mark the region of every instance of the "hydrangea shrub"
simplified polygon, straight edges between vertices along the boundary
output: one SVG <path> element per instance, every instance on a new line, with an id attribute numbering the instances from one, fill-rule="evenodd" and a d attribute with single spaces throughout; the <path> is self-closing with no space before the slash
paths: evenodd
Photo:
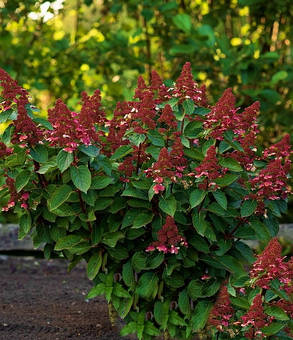
<path id="1" fill-rule="evenodd" d="M 243 241 L 248 240 L 270 241 L 278 232 L 278 217 L 285 212 L 288 193 L 287 179 L 290 166 L 290 139 L 286 135 L 280 142 L 264 150 L 256 144 L 258 129 L 257 123 L 258 101 L 245 109 L 238 107 L 231 89 L 227 89 L 215 105 L 209 104 L 204 86 L 200 87 L 193 80 L 190 63 L 185 63 L 177 82 L 163 82 L 155 71 L 148 86 L 140 76 L 133 101 L 118 103 L 110 120 L 102 107 L 98 89 L 91 97 L 83 92 L 80 113 L 72 112 L 60 99 L 48 113 L 48 119 L 40 118 L 26 91 L 4 71 L 0 69 L 1 103 L 1 122 L 11 122 L 3 133 L 0 147 L 1 163 L 1 197 L 6 200 L 1 211 L 13 210 L 20 214 L 19 239 L 30 234 L 36 247 L 43 245 L 46 258 L 59 254 L 70 261 L 69 269 L 84 259 L 87 263 L 87 275 L 94 284 L 87 298 L 104 295 L 127 325 L 121 330 L 123 336 L 135 332 L 139 339 L 151 339 L 165 332 L 176 338 L 191 339 L 195 334 L 211 327 L 214 339 L 223 339 L 230 335 L 241 339 L 263 337 L 281 333 L 290 326 L 292 315 L 292 260 L 285 262 L 275 241 L 269 245 L 269 250 L 256 260 L 254 253 Z M 282 319 L 262 306 L 266 302 L 271 309 L 281 311 Z M 250 276 L 246 269 L 254 263 Z"/>

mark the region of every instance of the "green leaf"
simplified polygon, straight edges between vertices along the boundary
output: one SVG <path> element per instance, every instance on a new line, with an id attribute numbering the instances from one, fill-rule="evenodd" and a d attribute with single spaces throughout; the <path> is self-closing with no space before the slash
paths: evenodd
<path id="1" fill-rule="evenodd" d="M 69 153 L 63 150 L 60 150 L 57 156 L 56 161 L 57 166 L 61 172 L 62 173 L 67 169 L 68 169 L 72 162 L 73 162 L 74 156 L 73 158 L 73 153 Z"/>
<path id="2" fill-rule="evenodd" d="M 271 83 L 274 85 L 278 83 L 279 81 L 284 80 L 288 77 L 288 73 L 286 71 L 282 70 L 283 71 L 279 71 L 272 76 Z"/>
<path id="3" fill-rule="evenodd" d="M 138 214 L 135 218 L 133 222 L 133 228 L 140 228 L 148 224 L 152 221 L 154 214 L 150 212 L 145 212 Z"/>
<path id="4" fill-rule="evenodd" d="M 163 147 L 165 146 L 165 142 L 161 134 L 155 130 L 150 130 L 147 135 L 147 136 L 151 143 L 152 144 L 155 146 Z"/>
<path id="5" fill-rule="evenodd" d="M 183 318 L 181 318 L 178 314 L 178 313 L 173 310 L 171 310 L 168 322 L 169 322 L 174 325 L 177 326 L 186 326 L 186 323 Z"/>
<path id="6" fill-rule="evenodd" d="M 257 207 L 257 201 L 249 199 L 244 201 L 241 206 L 241 217 L 247 217 L 252 215 L 256 209 Z"/>
<path id="7" fill-rule="evenodd" d="M 41 144 L 39 144 L 32 148 L 30 150 L 30 154 L 31 156 L 36 162 L 43 163 L 47 162 L 48 158 L 48 151 L 46 146 Z"/>
<path id="8" fill-rule="evenodd" d="M 191 311 L 191 308 L 189 299 L 186 288 L 184 290 L 179 293 L 178 301 L 178 305 L 180 310 L 183 314 L 185 314 L 189 315 Z"/>
<path id="9" fill-rule="evenodd" d="M 122 277 L 125 284 L 129 287 L 133 287 L 135 283 L 134 273 L 132 268 L 131 263 L 129 260 L 128 262 L 123 265 L 122 270 Z"/>
<path id="10" fill-rule="evenodd" d="M 155 269 L 161 265 L 163 263 L 164 259 L 165 258 L 163 253 L 161 252 L 157 253 L 154 253 L 150 255 L 147 259 L 147 265 L 148 269 Z"/>
<path id="11" fill-rule="evenodd" d="M 141 272 L 139 271 L 143 270 L 147 268 L 147 255 L 144 253 L 146 252 L 136 252 L 132 257 L 132 258 L 131 262 L 133 267 L 136 272 Z"/>
<path id="12" fill-rule="evenodd" d="M 145 324 L 144 332 L 152 337 L 152 338 L 151 338 L 149 339 L 153 339 L 153 337 L 159 336 L 160 335 L 160 331 L 156 328 L 152 322 L 148 321 L 146 321 Z"/>
<path id="13" fill-rule="evenodd" d="M 147 300 L 156 296 L 158 289 L 158 281 L 159 281 L 158 277 L 155 273 L 151 272 L 146 272 L 140 277 L 136 291 L 139 296 Z"/>
<path id="14" fill-rule="evenodd" d="M 243 170 L 240 164 L 235 159 L 229 158 L 222 158 L 219 162 L 220 165 L 224 167 L 229 169 L 229 170 L 237 172 L 241 172 Z"/>
<path id="15" fill-rule="evenodd" d="M 161 327 L 164 331 L 167 327 L 167 326 L 169 315 L 169 301 L 162 302 L 160 301 L 156 301 L 154 307 L 154 316 L 155 320 Z"/>
<path id="16" fill-rule="evenodd" d="M 195 300 L 202 295 L 203 283 L 201 281 L 197 280 L 191 280 L 187 288 L 188 295 L 190 296 L 192 300 Z"/>
<path id="17" fill-rule="evenodd" d="M 98 156 L 99 155 L 99 151 L 100 151 L 96 146 L 92 145 L 81 145 L 78 147 L 79 151 L 80 151 L 87 155 L 88 156 L 93 158 Z"/>
<path id="18" fill-rule="evenodd" d="M 191 207 L 192 208 L 193 208 L 199 205 L 204 199 L 207 193 L 205 190 L 195 189 L 195 190 L 191 192 L 189 199 L 189 200 Z"/>
<path id="19" fill-rule="evenodd" d="M 100 283 L 98 284 L 90 290 L 90 291 L 87 296 L 87 299 L 90 299 L 100 295 L 104 294 L 105 289 L 105 285 L 104 283 Z"/>
<path id="20" fill-rule="evenodd" d="M 31 175 L 31 171 L 27 170 L 22 170 L 17 176 L 15 182 L 15 187 L 18 193 L 19 192 L 28 184 L 28 183 L 30 179 Z"/>
<path id="21" fill-rule="evenodd" d="M 270 325 L 262 328 L 262 332 L 267 336 L 271 336 L 277 333 L 281 330 L 286 326 L 286 323 L 282 322 L 272 322 Z"/>
<path id="22" fill-rule="evenodd" d="M 91 256 L 88 262 L 87 267 L 87 274 L 89 279 L 92 280 L 95 278 L 99 271 L 102 263 L 102 256 L 100 252 L 97 252 Z"/>
<path id="23" fill-rule="evenodd" d="M 189 123 L 188 123 L 184 130 L 184 136 L 188 138 L 197 138 L 199 134 L 202 130 L 202 122 L 198 121 L 193 121 Z"/>
<path id="24" fill-rule="evenodd" d="M 290 319 L 289 318 L 285 311 L 281 308 L 277 306 L 270 306 L 265 309 L 265 313 L 271 316 L 272 316 L 278 320 L 286 321 Z"/>
<path id="25" fill-rule="evenodd" d="M 105 198 L 103 197 L 96 200 L 95 205 L 94 210 L 96 211 L 100 211 L 104 210 L 113 203 L 113 199 L 109 198 Z"/>
<path id="26" fill-rule="evenodd" d="M 194 332 L 197 332 L 204 328 L 209 316 L 210 311 L 213 305 L 211 302 L 202 300 L 204 301 L 199 301 L 195 307 L 191 320 L 192 328 Z"/>
<path id="27" fill-rule="evenodd" d="M 193 101 L 194 100 L 188 99 L 186 99 L 183 103 L 183 107 L 186 114 L 191 115 L 192 115 L 195 107 L 195 105 Z"/>
<path id="28" fill-rule="evenodd" d="M 19 222 L 18 239 L 21 240 L 28 234 L 31 229 L 32 225 L 31 215 L 30 214 L 26 214 L 21 216 Z"/>
<path id="29" fill-rule="evenodd" d="M 113 292 L 114 295 L 121 298 L 129 298 L 131 297 L 129 293 L 128 294 L 127 290 L 122 287 L 122 285 L 116 282 L 114 285 Z"/>
<path id="30" fill-rule="evenodd" d="M 219 190 L 212 192 L 213 195 L 217 202 L 223 209 L 227 210 L 227 198 L 224 192 Z"/>
<path id="31" fill-rule="evenodd" d="M 72 192 L 72 188 L 69 185 L 63 184 L 55 190 L 50 198 L 49 197 L 48 203 L 48 207 L 51 211 L 57 208 L 62 204 L 68 199 Z"/>
<path id="32" fill-rule="evenodd" d="M 83 192 L 87 192 L 91 185 L 91 173 L 88 168 L 88 167 L 84 165 L 81 165 L 77 167 L 72 167 L 70 168 L 70 172 L 71 178 L 73 183 L 76 187 L 77 188 Z"/>
<path id="33" fill-rule="evenodd" d="M 113 183 L 113 178 L 106 176 L 100 176 L 98 175 L 92 178 L 91 189 L 99 190 L 102 189 L 106 188 L 108 185 Z"/>
<path id="34" fill-rule="evenodd" d="M 178 14 L 173 17 L 172 19 L 174 23 L 178 28 L 187 33 L 189 33 L 191 30 L 192 25 L 191 18 L 188 14 L 182 13 L 183 14 Z"/>
<path id="35" fill-rule="evenodd" d="M 54 249 L 57 251 L 71 248 L 83 241 L 83 240 L 82 236 L 78 235 L 68 235 L 58 240 L 56 244 Z"/>
<path id="36" fill-rule="evenodd" d="M 35 117 L 34 116 L 33 121 L 36 123 L 44 127 L 48 130 L 54 130 L 54 129 L 50 122 L 47 120 L 43 118 L 39 117 Z"/>
<path id="37" fill-rule="evenodd" d="M 55 168 L 57 165 L 55 160 L 52 160 L 42 164 L 37 172 L 37 173 L 42 174 L 44 174 Z"/>
<path id="38" fill-rule="evenodd" d="M 104 234 L 103 239 L 102 237 L 102 242 L 108 246 L 111 247 L 115 247 L 117 243 L 120 239 L 124 238 L 124 234 L 121 232 L 116 231 L 118 232 L 108 233 Z"/>
<path id="39" fill-rule="evenodd" d="M 133 152 L 133 148 L 131 146 L 127 145 L 122 145 L 124 146 L 121 146 L 117 149 L 116 149 L 114 153 L 110 158 L 110 160 L 116 160 L 120 159 L 124 157 L 132 152 Z"/>
<path id="40" fill-rule="evenodd" d="M 223 177 L 215 179 L 215 183 L 222 187 L 228 186 L 234 182 L 239 178 L 239 175 L 235 174 L 227 174 L 223 176 Z"/>
<path id="41" fill-rule="evenodd" d="M 170 197 L 166 199 L 163 197 L 160 198 L 159 204 L 159 208 L 168 215 L 174 217 L 174 215 L 176 211 L 177 204 L 176 200 L 174 196 L 170 196 Z"/>
<path id="42" fill-rule="evenodd" d="M 147 194 L 143 192 L 143 191 L 130 186 L 129 186 L 122 192 L 121 196 L 125 196 L 138 198 L 144 200 L 148 200 Z"/>
<path id="43" fill-rule="evenodd" d="M 243 297 L 230 297 L 230 300 L 232 304 L 233 305 L 245 310 L 248 310 L 250 307 L 250 305 L 248 301 L 247 302 L 247 298 Z"/>
<path id="44" fill-rule="evenodd" d="M 257 239 L 267 242 L 271 239 L 271 235 L 267 226 L 260 221 L 258 220 L 254 220 L 250 222 L 250 224 L 252 228 L 255 232 L 257 236 Z"/>
<path id="45" fill-rule="evenodd" d="M 121 336 L 125 336 L 131 334 L 133 334 L 137 332 L 137 326 L 136 322 L 132 321 L 128 323 L 124 326 L 120 332 L 120 333 Z"/>

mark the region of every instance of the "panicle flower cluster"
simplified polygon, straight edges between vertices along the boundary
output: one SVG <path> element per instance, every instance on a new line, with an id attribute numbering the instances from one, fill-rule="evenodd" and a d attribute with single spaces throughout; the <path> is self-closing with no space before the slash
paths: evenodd
<path id="1" fill-rule="evenodd" d="M 15 206 L 17 202 L 20 202 L 21 204 L 21 208 L 27 209 L 29 207 L 28 206 L 27 202 L 29 197 L 29 193 L 27 192 L 22 192 L 18 193 L 15 187 L 15 180 L 7 175 L 3 175 L 6 177 L 6 186 L 9 192 L 10 196 L 9 200 L 6 206 L 4 207 L 2 207 L 2 211 L 7 211 Z"/>
<path id="2" fill-rule="evenodd" d="M 182 246 L 187 247 L 188 245 L 185 239 L 185 238 L 178 234 L 178 229 L 173 218 L 171 216 L 167 216 L 166 221 L 162 228 L 158 233 L 158 241 L 153 242 L 150 246 L 147 247 L 146 251 L 149 252 L 156 250 L 160 251 L 164 253 L 178 254 L 181 245 Z"/>
<path id="3" fill-rule="evenodd" d="M 158 120 L 158 122 L 166 124 L 168 128 L 176 129 L 177 127 L 177 122 L 175 117 L 173 113 L 173 111 L 170 105 L 168 103 L 164 108 L 161 115 L 160 116 Z"/>
<path id="4" fill-rule="evenodd" d="M 99 141 L 98 136 L 98 132 L 94 125 L 103 126 L 107 123 L 105 112 L 101 108 L 101 97 L 100 90 L 96 90 L 92 96 L 88 96 L 86 92 L 82 92 L 82 107 L 78 117 L 79 124 L 83 127 L 91 140 L 97 142 Z"/>
<path id="5" fill-rule="evenodd" d="M 92 96 L 88 96 L 84 91 L 82 95 L 83 104 L 80 113 L 71 112 L 67 106 L 63 103 L 61 99 L 57 100 L 54 108 L 48 110 L 48 119 L 54 129 L 47 132 L 47 139 L 51 144 L 53 146 L 63 147 L 66 152 L 73 152 L 80 144 L 89 145 L 99 141 L 99 134 L 96 130 L 95 124 L 102 125 L 106 123 L 105 113 L 100 109 L 101 103 L 100 91 L 98 89 Z"/>
<path id="6" fill-rule="evenodd" d="M 11 154 L 13 151 L 12 149 L 7 147 L 4 143 L 0 142 L 0 158 L 2 158 Z"/>
<path id="7" fill-rule="evenodd" d="M 234 313 L 234 309 L 232 308 L 227 287 L 223 285 L 220 290 L 215 303 L 209 314 L 208 325 L 216 327 L 219 331 L 222 331 L 229 326 L 229 322 L 232 317 L 233 317 Z"/>
<path id="8" fill-rule="evenodd" d="M 261 339 L 265 336 L 264 335 L 260 329 L 264 327 L 270 325 L 274 318 L 264 313 L 263 305 L 262 296 L 263 295 L 259 294 L 257 295 L 256 295 L 248 312 L 241 317 L 242 321 L 241 326 L 244 327 L 250 327 L 250 329 L 245 333 L 245 337 L 249 339 Z"/>
<path id="9" fill-rule="evenodd" d="M 251 187 L 252 193 L 248 196 L 251 198 L 257 200 L 258 204 L 257 213 L 264 213 L 264 200 L 273 200 L 286 199 L 289 192 L 287 184 L 287 176 L 289 172 L 290 168 L 290 160 L 286 159 L 283 165 L 281 158 L 279 158 L 270 161 L 265 168 L 260 171 L 258 175 L 253 178 L 249 180 Z"/>
<path id="10" fill-rule="evenodd" d="M 276 159 L 283 158 L 281 159 L 289 157 L 292 152 L 291 150 L 290 139 L 290 135 L 288 134 L 286 134 L 279 142 L 275 144 L 264 150 L 263 154 L 263 158 L 266 159 L 270 157 L 274 157 Z"/>
<path id="11" fill-rule="evenodd" d="M 250 277 L 255 285 L 265 289 L 270 289 L 270 284 L 272 280 L 277 279 L 283 284 L 282 290 L 283 289 L 289 292 L 292 288 L 293 282 L 293 271 L 292 260 L 288 262 L 283 261 L 285 258 L 281 256 L 282 249 L 280 244 L 277 238 L 273 238 L 268 244 L 262 253 L 258 255 L 257 260 L 254 264 L 250 272 Z"/>
<path id="12" fill-rule="evenodd" d="M 199 166 L 195 168 L 196 175 L 194 176 L 197 178 L 203 178 L 203 183 L 199 184 L 199 188 L 205 190 L 210 187 L 217 188 L 217 184 L 213 181 L 218 178 L 223 176 L 227 171 L 227 169 L 222 167 L 218 164 L 218 161 L 216 155 L 216 148 L 215 146 L 211 146 L 207 151 L 207 153 L 204 159 Z"/>
<path id="13" fill-rule="evenodd" d="M 15 144 L 30 145 L 34 145 L 38 143 L 42 136 L 42 133 L 40 129 L 38 129 L 36 125 L 28 115 L 26 107 L 29 103 L 28 96 L 28 92 L 24 89 L 14 80 L 4 70 L 0 68 L 0 85 L 2 88 L 1 97 L 3 97 L 4 101 L 1 106 L 3 106 L 3 111 L 9 110 L 11 106 L 14 102 L 16 104 L 18 113 L 17 118 L 14 124 L 15 128 L 12 138 L 11 142 Z"/>
<path id="14" fill-rule="evenodd" d="M 175 85 L 175 87 L 172 93 L 174 97 L 179 97 L 181 102 L 187 99 L 192 99 L 197 105 L 202 106 L 207 106 L 206 88 L 203 86 L 199 88 L 197 83 L 194 81 L 191 70 L 191 66 L 190 62 L 186 62 L 183 67 L 181 73 L 177 79 Z"/>

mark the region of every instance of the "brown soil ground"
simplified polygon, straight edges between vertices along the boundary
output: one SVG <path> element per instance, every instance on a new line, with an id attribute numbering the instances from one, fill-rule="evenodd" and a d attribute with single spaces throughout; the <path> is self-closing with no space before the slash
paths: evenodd
<path id="1" fill-rule="evenodd" d="M 37 260 L 32 258 L 16 257 L 1 257 L 0 258 L 0 340 L 56 340 L 75 339 L 126 340 L 131 338 L 123 338 L 119 336 L 119 330 L 111 326 L 108 317 L 108 309 L 104 300 L 99 298 L 88 301 L 84 298 L 91 287 L 91 282 L 86 278 L 84 266 L 80 266 L 69 273 L 67 272 L 66 263 L 60 260 Z"/>

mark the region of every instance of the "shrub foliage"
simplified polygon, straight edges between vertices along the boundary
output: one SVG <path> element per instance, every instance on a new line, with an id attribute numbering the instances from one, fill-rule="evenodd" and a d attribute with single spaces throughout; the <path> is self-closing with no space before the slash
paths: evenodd
<path id="1" fill-rule="evenodd" d="M 258 129 L 256 118 L 259 107 L 258 101 L 243 110 L 236 107 L 232 89 L 227 89 L 215 105 L 209 105 L 204 86 L 199 87 L 191 75 L 190 63 L 186 63 L 176 82 L 163 82 L 153 70 L 150 86 L 140 76 L 133 101 L 118 103 L 110 121 L 102 108 L 98 89 L 92 96 L 82 93 L 82 107 L 79 113 L 73 112 L 59 99 L 49 112 L 47 120 L 39 117 L 36 108 L 30 104 L 28 92 L 22 88 L 4 71 L 0 69 L 1 103 L 1 121 L 12 121 L 2 135 L 1 150 L 2 196 L 6 201 L 1 210 L 21 212 L 19 239 L 30 234 L 36 247 L 45 244 L 44 252 L 47 258 L 57 253 L 68 259 L 72 268 L 83 259 L 87 262 L 87 276 L 95 283 L 88 297 L 103 295 L 126 322 L 121 334 L 136 333 L 139 339 L 150 339 L 167 330 L 172 337 L 188 339 L 205 328 L 208 319 L 215 335 L 219 331 L 241 338 L 243 329 L 247 337 L 255 338 L 275 334 L 288 327 L 292 294 L 292 262 L 284 262 L 275 239 L 271 245 L 275 255 L 265 262 L 261 257 L 256 261 L 253 253 L 243 240 L 269 240 L 279 232 L 277 218 L 285 211 L 288 192 L 286 181 L 290 165 L 289 137 L 285 136 L 280 142 L 264 150 L 255 145 Z M 265 320 L 261 325 L 255 321 L 264 312 Z M 249 276 L 244 268 L 255 263 Z M 268 308 L 263 311 L 262 303 L 271 303 Z M 263 259 L 267 259 L 271 249 L 264 253 Z M 241 317 L 241 329 L 236 329 Z M 234 317 L 234 308 L 239 309 Z M 242 290 L 249 283 L 249 288 Z"/>

